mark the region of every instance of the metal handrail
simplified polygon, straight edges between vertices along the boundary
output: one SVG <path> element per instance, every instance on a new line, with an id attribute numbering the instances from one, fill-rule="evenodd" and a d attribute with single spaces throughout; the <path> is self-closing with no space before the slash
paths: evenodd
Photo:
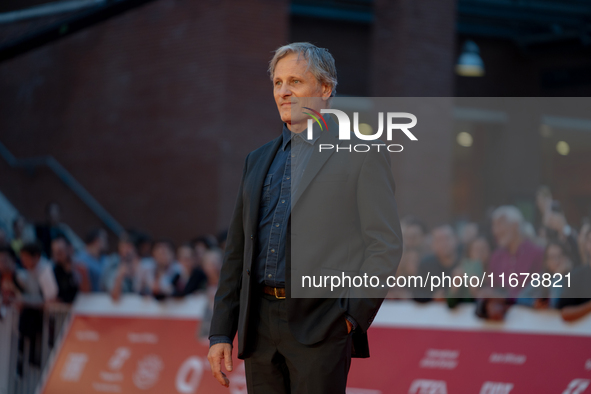
<path id="1" fill-rule="evenodd" d="M 49 16 L 76 11 L 105 3 L 108 0 L 67 0 L 48 3 L 22 9 L 0 13 L 0 24 L 18 22 L 35 18 Z"/>
<path id="2" fill-rule="evenodd" d="M 22 168 L 29 169 L 37 167 L 45 166 L 49 167 L 58 178 L 81 199 L 84 204 L 114 233 L 118 236 L 124 232 L 124 228 L 106 210 L 55 158 L 49 155 L 22 159 L 16 158 L 8 149 L 5 145 L 0 142 L 0 154 L 11 168 Z"/>
<path id="3" fill-rule="evenodd" d="M 58 21 L 15 40 L 0 46 L 0 62 L 11 59 L 24 53 L 65 37 L 69 35 L 117 16 L 155 0 L 109 0 L 90 7 L 65 19 Z"/>

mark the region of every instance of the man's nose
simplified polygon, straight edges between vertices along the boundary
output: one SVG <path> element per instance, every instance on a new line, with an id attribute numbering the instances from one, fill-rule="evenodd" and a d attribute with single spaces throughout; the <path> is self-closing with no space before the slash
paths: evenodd
<path id="1" fill-rule="evenodd" d="M 280 97 L 286 97 L 291 96 L 292 93 L 288 86 L 284 85 L 282 85 L 279 92 Z"/>

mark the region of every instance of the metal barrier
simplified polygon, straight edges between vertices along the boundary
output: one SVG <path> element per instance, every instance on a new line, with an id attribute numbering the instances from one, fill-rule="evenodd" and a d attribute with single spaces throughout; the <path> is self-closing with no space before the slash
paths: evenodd
<path id="1" fill-rule="evenodd" d="M 0 394 L 34 394 L 42 378 L 42 373 L 51 359 L 50 355 L 53 349 L 59 342 L 60 336 L 68 322 L 71 308 L 69 304 L 52 303 L 45 306 L 43 312 L 43 322 L 40 334 L 32 338 L 21 335 L 19 331 L 19 312 L 16 308 L 8 307 L 0 325 L 0 365 L 1 371 L 0 378 L 6 376 L 6 380 L 0 379 Z M 38 355 L 37 360 L 31 360 L 32 346 Z M 5 350 L 9 355 L 4 363 L 1 356 L 6 355 Z"/>
<path id="2" fill-rule="evenodd" d="M 5 306 L 0 306 L 0 364 L 0 394 L 11 394 L 15 392 L 13 386 L 14 380 L 12 374 L 16 367 L 16 354 L 17 346 L 13 346 L 15 334 L 18 339 L 18 312 L 13 308 L 9 308 Z"/>

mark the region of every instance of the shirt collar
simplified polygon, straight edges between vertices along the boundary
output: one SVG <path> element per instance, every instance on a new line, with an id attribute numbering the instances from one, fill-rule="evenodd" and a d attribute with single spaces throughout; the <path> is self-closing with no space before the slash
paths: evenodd
<path id="1" fill-rule="evenodd" d="M 289 130 L 286 123 L 284 123 L 282 133 L 283 138 L 282 145 L 282 149 L 285 150 L 289 142 L 294 138 L 300 138 L 304 141 L 310 145 L 314 145 L 315 143 L 320 137 L 321 132 L 316 124 L 314 124 L 312 130 L 313 137 L 310 141 L 307 137 L 307 133 L 308 133 L 307 129 L 299 133 L 294 133 Z"/>

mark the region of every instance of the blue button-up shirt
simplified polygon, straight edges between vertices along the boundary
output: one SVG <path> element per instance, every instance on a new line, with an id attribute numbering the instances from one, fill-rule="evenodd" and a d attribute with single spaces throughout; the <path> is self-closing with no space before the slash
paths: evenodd
<path id="1" fill-rule="evenodd" d="M 291 207 L 291 196 L 293 195 L 314 148 L 314 144 L 320 135 L 314 128 L 313 138 L 309 141 L 305 132 L 297 134 L 290 131 L 285 123 L 282 132 L 283 140 L 268 171 L 263 184 L 259 210 L 259 220 L 257 234 L 257 254 L 253 267 L 258 283 L 274 287 L 285 287 L 286 243 L 287 226 Z"/>
<path id="2" fill-rule="evenodd" d="M 288 217 L 290 212 L 291 192 L 291 155 L 290 132 L 284 125 L 283 132 L 283 142 L 278 150 L 265 178 L 261 195 L 259 210 L 259 219 L 257 231 L 257 253 L 253 268 L 257 282 L 276 287 L 285 287 L 285 243 Z"/>

